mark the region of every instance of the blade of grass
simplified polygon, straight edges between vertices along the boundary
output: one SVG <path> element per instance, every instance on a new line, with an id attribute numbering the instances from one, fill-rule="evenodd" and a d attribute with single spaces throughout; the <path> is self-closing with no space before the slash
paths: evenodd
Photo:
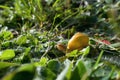
<path id="1" fill-rule="evenodd" d="M 0 5 L 0 8 L 5 9 L 11 9 L 9 7 Z"/>
<path id="2" fill-rule="evenodd" d="M 66 20 L 78 13 L 78 12 L 79 11 L 75 12 L 72 14 L 66 17 L 58 24 L 56 26 L 53 31 L 55 30 L 59 31 L 58 30 L 57 28 Z"/>
<path id="3" fill-rule="evenodd" d="M 94 66 L 94 68 L 95 70 L 98 66 L 100 60 L 104 52 L 103 49 L 100 53 L 100 55 L 99 55 L 97 60 Z"/>

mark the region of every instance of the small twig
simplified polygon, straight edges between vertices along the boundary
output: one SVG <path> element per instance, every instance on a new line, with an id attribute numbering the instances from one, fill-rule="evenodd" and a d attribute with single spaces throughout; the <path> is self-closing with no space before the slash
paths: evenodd
<path id="1" fill-rule="evenodd" d="M 118 50 L 117 49 L 109 45 L 99 41 L 100 40 L 92 39 L 94 38 L 89 38 L 92 40 L 101 44 L 105 45 L 114 50 Z"/>
<path id="2" fill-rule="evenodd" d="M 51 50 L 50 46 L 49 44 L 45 52 L 41 57 L 42 58 L 43 57 Z"/>

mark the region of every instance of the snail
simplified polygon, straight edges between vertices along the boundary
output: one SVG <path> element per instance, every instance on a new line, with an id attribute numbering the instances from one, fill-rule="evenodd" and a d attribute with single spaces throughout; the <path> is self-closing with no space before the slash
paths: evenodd
<path id="1" fill-rule="evenodd" d="M 89 38 L 86 34 L 79 32 L 77 32 L 77 33 L 72 36 L 72 37 L 68 42 L 67 46 L 66 46 L 62 44 L 57 44 L 57 49 L 63 52 L 64 53 L 68 53 L 74 50 L 81 50 L 87 46 L 89 45 Z"/>

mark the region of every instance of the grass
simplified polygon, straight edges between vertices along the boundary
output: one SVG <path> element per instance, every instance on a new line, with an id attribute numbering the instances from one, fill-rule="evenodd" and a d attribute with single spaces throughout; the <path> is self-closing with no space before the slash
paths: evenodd
<path id="1" fill-rule="evenodd" d="M 89 4 L 85 4 L 88 0 L 81 0 L 80 3 L 76 1 L 68 0 L 63 1 L 61 0 L 22 0 L 10 0 L 3 2 L 5 3 L 0 2 L 0 79 L 5 80 L 57 80 L 112 80 L 119 79 L 120 73 L 119 75 L 120 70 L 119 61 L 120 57 L 119 56 L 120 52 L 119 43 L 119 36 L 120 32 L 119 31 L 120 17 L 119 12 L 120 8 L 120 2 L 116 0 L 116 2 L 110 2 L 110 0 L 106 0 L 103 2 L 94 2 Z M 75 32 L 83 32 L 89 35 L 90 39 L 89 43 L 90 45 L 83 50 L 79 51 L 75 50 L 68 54 L 64 54 L 56 48 L 57 43 L 62 43 L 66 45 L 68 41 L 72 36 Z"/>

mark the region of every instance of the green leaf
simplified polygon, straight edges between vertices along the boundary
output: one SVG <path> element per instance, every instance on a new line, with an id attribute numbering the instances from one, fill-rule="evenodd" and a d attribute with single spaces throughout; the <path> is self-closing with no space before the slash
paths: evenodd
<path id="1" fill-rule="evenodd" d="M 14 57 L 15 57 L 15 53 L 14 50 L 10 49 L 9 49 L 2 51 L 0 54 L 0 59 L 3 60 L 8 60 Z"/>
<path id="2" fill-rule="evenodd" d="M 14 71 L 4 76 L 2 80 L 33 80 L 34 75 L 35 71 L 35 68 L 33 64 L 25 64 L 21 66 Z"/>
<path id="3" fill-rule="evenodd" d="M 87 55 L 90 51 L 90 46 L 89 46 L 87 47 L 86 47 L 84 51 L 84 55 Z"/>
<path id="4" fill-rule="evenodd" d="M 66 56 L 71 57 L 76 57 L 78 52 L 78 50 L 74 50 L 68 54 L 66 54 Z"/>
<path id="5" fill-rule="evenodd" d="M 56 73 L 54 73 L 49 69 L 45 67 L 37 67 L 37 75 L 35 79 L 33 80 L 55 80 L 56 76 Z"/>
<path id="6" fill-rule="evenodd" d="M 29 53 L 31 49 L 30 47 L 29 47 L 25 49 L 24 55 L 27 56 L 28 56 Z"/>
<path id="7" fill-rule="evenodd" d="M 89 46 L 85 48 L 81 51 L 83 54 L 83 56 L 81 57 L 83 57 L 88 54 L 89 54 L 90 50 L 90 46 Z"/>
<path id="8" fill-rule="evenodd" d="M 93 66 L 92 62 L 93 64 L 94 60 L 90 58 L 91 59 L 87 58 L 89 59 L 85 59 L 84 63 L 86 67 L 86 69 L 88 73 L 88 75 L 90 75 L 92 71 Z"/>
<path id="9" fill-rule="evenodd" d="M 8 40 L 12 38 L 13 38 L 13 34 L 9 31 L 4 31 L 4 30 L 0 32 L 0 37 L 3 37 L 3 39 Z"/>
<path id="10" fill-rule="evenodd" d="M 12 66 L 18 66 L 19 64 L 7 62 L 0 62 L 0 69 L 6 68 Z"/>
<path id="11" fill-rule="evenodd" d="M 72 63 L 67 59 L 64 63 L 65 67 L 61 73 L 59 74 L 56 80 L 70 80 L 72 68 Z"/>
<path id="12" fill-rule="evenodd" d="M 16 43 L 19 45 L 21 45 L 26 43 L 27 39 L 27 37 L 23 35 L 21 35 L 17 38 Z"/>
<path id="13" fill-rule="evenodd" d="M 34 65 L 37 66 L 46 66 L 46 64 L 48 60 L 48 58 L 42 57 L 39 62 L 35 62 Z"/>
<path id="14" fill-rule="evenodd" d="M 88 78 L 88 73 L 84 63 L 82 60 L 78 60 L 74 69 L 72 73 L 71 78 L 70 80 L 86 80 L 87 76 Z"/>
<path id="15" fill-rule="evenodd" d="M 10 43 L 10 41 L 6 41 L 2 43 L 2 46 L 6 47 L 10 46 L 11 41 Z"/>
<path id="16" fill-rule="evenodd" d="M 57 74 L 60 70 L 60 62 L 57 60 L 50 60 L 47 65 L 48 68 L 52 71 Z"/>
<path id="17" fill-rule="evenodd" d="M 4 34 L 3 38 L 7 40 L 13 37 L 13 34 L 9 31 L 5 31 Z"/>
<path id="18" fill-rule="evenodd" d="M 18 68 L 17 71 L 18 72 L 22 71 L 26 71 L 33 72 L 33 71 L 35 68 L 33 64 L 24 64 Z"/>

